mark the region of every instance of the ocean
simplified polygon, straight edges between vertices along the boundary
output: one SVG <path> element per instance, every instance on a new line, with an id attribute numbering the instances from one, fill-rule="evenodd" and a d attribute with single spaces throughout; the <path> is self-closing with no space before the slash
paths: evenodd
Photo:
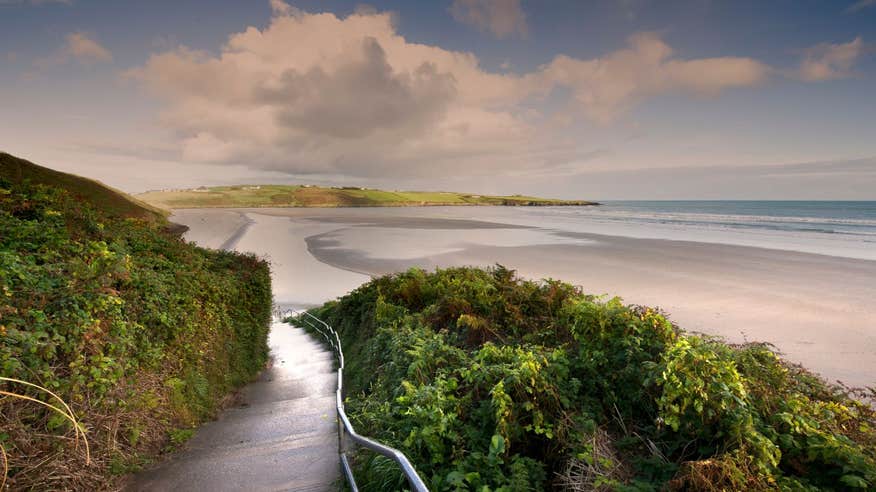
<path id="1" fill-rule="evenodd" d="M 581 211 L 585 213 L 591 212 L 603 220 L 633 221 L 642 223 L 676 225 L 691 227 L 716 228 L 759 231 L 768 230 L 822 234 L 834 234 L 854 236 L 865 242 L 876 242 L 876 201 L 609 201 L 599 208 Z"/>
<path id="2" fill-rule="evenodd" d="M 489 216 L 493 220 L 548 229 L 630 237 L 678 240 L 759 247 L 863 259 L 876 260 L 876 201 L 605 201 L 602 205 L 593 207 L 542 207 L 465 211 L 469 217 Z"/>

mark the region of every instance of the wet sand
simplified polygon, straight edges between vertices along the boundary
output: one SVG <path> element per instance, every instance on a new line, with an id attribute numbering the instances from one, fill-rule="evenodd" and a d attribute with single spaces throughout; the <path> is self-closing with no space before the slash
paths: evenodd
<path id="1" fill-rule="evenodd" d="M 789 358 L 828 378 L 855 386 L 876 385 L 876 261 L 750 247 L 657 239 L 642 239 L 575 232 L 479 219 L 480 214 L 464 220 L 443 217 L 407 216 L 404 210 L 386 211 L 288 209 L 242 210 L 252 221 L 236 248 L 269 255 L 280 268 L 275 270 L 275 289 L 286 301 L 301 304 L 318 303 L 346 293 L 371 276 L 399 271 L 415 266 L 426 268 L 466 265 L 486 266 L 501 263 L 528 278 L 555 278 L 579 285 L 587 292 L 622 297 L 626 302 L 662 307 L 684 330 L 721 336 L 731 342 L 762 341 L 772 343 Z M 197 230 L 216 221 L 232 221 L 232 215 L 219 216 L 214 210 L 204 222 L 194 214 L 173 219 L 191 226 L 194 238 L 207 235 Z M 213 247 L 223 244 L 217 232 Z M 225 222 L 217 230 L 235 229 Z"/>

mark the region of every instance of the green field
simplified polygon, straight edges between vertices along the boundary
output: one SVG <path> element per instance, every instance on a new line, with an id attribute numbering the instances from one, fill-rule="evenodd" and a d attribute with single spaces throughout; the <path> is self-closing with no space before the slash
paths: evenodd
<path id="1" fill-rule="evenodd" d="M 595 202 L 579 200 L 560 200 L 518 195 L 508 196 L 494 196 L 446 192 L 390 191 L 350 187 L 324 187 L 300 185 L 240 185 L 169 191 L 151 191 L 137 195 L 138 199 L 161 208 L 198 208 L 221 207 L 225 208 L 258 207 L 379 207 L 402 206 L 460 206 L 469 205 L 492 206 L 573 206 L 596 205 Z"/>

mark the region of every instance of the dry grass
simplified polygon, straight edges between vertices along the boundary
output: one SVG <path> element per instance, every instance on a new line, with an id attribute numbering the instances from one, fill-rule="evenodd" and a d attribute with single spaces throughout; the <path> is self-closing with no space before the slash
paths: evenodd
<path id="1" fill-rule="evenodd" d="M 779 489 L 775 483 L 769 483 L 752 470 L 751 459 L 737 450 L 713 458 L 695 461 L 683 462 L 675 477 L 668 484 L 669 490 L 678 491 L 723 492 L 733 490 L 760 491 L 775 490 Z"/>
<path id="2" fill-rule="evenodd" d="M 88 439 L 85 434 L 85 430 L 76 415 L 65 401 L 55 393 L 41 386 L 25 381 L 17 379 L 5 377 L 0 377 L 0 381 L 7 384 L 11 383 L 35 389 L 48 395 L 55 400 L 60 403 L 60 406 L 55 405 L 15 391 L 0 390 L 0 394 L 5 398 L 17 399 L 43 406 L 70 422 L 72 426 L 76 445 L 73 449 L 77 449 L 80 441 L 84 443 L 85 457 L 85 466 L 91 465 L 90 449 Z M 6 485 L 9 469 L 9 459 L 4 446 L 0 442 L 0 453 L 3 459 L 3 470 L 2 481 L 0 481 L 0 489 L 3 489 Z"/>
<path id="3" fill-rule="evenodd" d="M 168 424 L 180 421 L 168 399 L 163 375 L 140 373 L 136 386 L 121 383 L 113 395 L 108 395 L 103 402 L 84 400 L 76 404 L 77 412 L 73 413 L 65 403 L 49 404 L 15 391 L 2 391 L 4 398 L 0 400 L 0 426 L 7 435 L 4 465 L 7 487 L 12 490 L 118 490 L 124 474 L 137 469 L 148 457 L 157 456 L 166 445 Z M 48 419 L 55 414 L 61 415 L 70 424 L 66 431 L 48 431 Z M 150 402 L 131 401 L 126 405 L 108 405 L 107 402 L 133 398 L 150 399 Z M 26 382 L 2 378 L 6 384 L 37 387 Z M 53 400 L 61 401 L 58 396 L 46 391 Z"/>
<path id="4" fill-rule="evenodd" d="M 614 447 L 611 436 L 601 428 L 597 428 L 591 438 L 590 446 L 593 452 L 585 459 L 572 459 L 567 465 L 563 473 L 558 476 L 557 485 L 562 490 L 572 492 L 595 491 L 610 491 L 615 489 L 614 485 L 627 481 L 631 475 L 630 471 L 618 455 Z"/>

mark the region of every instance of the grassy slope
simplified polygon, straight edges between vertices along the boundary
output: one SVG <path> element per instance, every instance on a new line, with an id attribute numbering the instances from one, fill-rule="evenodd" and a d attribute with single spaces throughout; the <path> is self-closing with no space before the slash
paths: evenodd
<path id="1" fill-rule="evenodd" d="M 162 208 L 241 207 L 372 207 L 405 206 L 470 205 L 517 205 L 528 206 L 551 205 L 557 206 L 580 205 L 593 205 L 594 202 L 575 200 L 558 200 L 516 195 L 512 196 L 492 196 L 465 194 L 449 192 L 422 192 L 412 191 L 394 192 L 370 189 L 311 187 L 291 185 L 262 185 L 257 189 L 247 186 L 235 186 L 213 187 L 205 191 L 182 190 L 178 191 L 154 191 L 137 195 L 142 200 Z"/>
<path id="2" fill-rule="evenodd" d="M 251 256 L 198 248 L 167 232 L 163 216 L 91 181 L 54 172 L 4 155 L 0 189 L 0 376 L 26 380 L 50 388 L 66 400 L 85 425 L 91 446 L 91 465 L 86 465 L 82 445 L 74 442 L 72 428 L 42 406 L 16 398 L 0 398 L 0 444 L 9 455 L 9 478 L 13 489 L 66 490 L 116 489 L 120 476 L 188 437 L 193 426 L 210 417 L 230 390 L 250 380 L 265 365 L 271 304 L 270 278 L 267 264 Z M 0 383 L 0 388 L 47 401 L 46 393 L 15 384 Z"/>
<path id="3" fill-rule="evenodd" d="M 158 208 L 136 199 L 122 192 L 111 188 L 97 181 L 74 175 L 53 170 L 13 156 L 9 154 L 0 152 L 0 178 L 16 184 L 26 180 L 34 184 L 41 184 L 63 188 L 76 197 L 86 201 L 103 211 L 114 216 L 135 218 L 158 222 L 163 221 L 167 213 Z"/>
<path id="4" fill-rule="evenodd" d="M 420 270 L 379 278 L 314 312 L 338 328 L 346 354 L 347 411 L 360 432 L 401 448 L 412 460 L 432 490 L 655 490 L 876 490 L 876 416 L 872 408 L 800 368 L 785 363 L 766 346 L 754 344 L 739 347 L 682 332 L 657 311 L 582 294 L 576 287 L 556 281 L 534 282 L 517 280 L 512 271 L 499 267 L 489 271 L 463 267 L 427 273 Z M 358 458 L 361 490 L 394 490 L 402 484 L 395 465 L 364 451 Z"/>

